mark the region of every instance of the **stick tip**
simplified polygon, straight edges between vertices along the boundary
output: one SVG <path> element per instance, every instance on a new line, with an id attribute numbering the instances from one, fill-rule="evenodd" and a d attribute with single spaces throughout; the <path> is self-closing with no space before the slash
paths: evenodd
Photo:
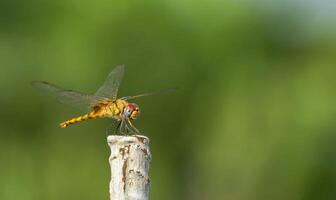
<path id="1" fill-rule="evenodd" d="M 144 144 L 147 145 L 149 144 L 149 138 L 143 135 L 132 135 L 128 136 L 114 135 L 110 135 L 107 137 L 107 141 L 109 145 L 111 145 L 117 143 L 125 143 L 123 144 L 135 143 L 139 142 Z"/>

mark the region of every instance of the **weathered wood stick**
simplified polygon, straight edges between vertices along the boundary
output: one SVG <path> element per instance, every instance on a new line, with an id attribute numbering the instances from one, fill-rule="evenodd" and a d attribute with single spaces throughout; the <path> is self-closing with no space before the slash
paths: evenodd
<path id="1" fill-rule="evenodd" d="M 146 137 L 141 135 L 127 136 L 114 135 L 110 135 L 107 139 L 109 145 L 111 150 L 111 154 L 109 160 L 110 165 L 111 169 L 111 179 L 109 188 L 110 194 L 110 200 L 148 200 L 148 196 L 150 183 L 149 174 L 148 176 L 151 157 L 149 146 L 149 139 Z"/>

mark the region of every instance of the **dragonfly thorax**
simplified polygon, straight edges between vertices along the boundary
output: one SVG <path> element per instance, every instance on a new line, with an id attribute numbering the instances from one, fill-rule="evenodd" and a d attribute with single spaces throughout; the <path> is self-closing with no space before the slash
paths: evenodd
<path id="1" fill-rule="evenodd" d="M 133 120 L 137 118 L 137 117 L 140 113 L 140 110 L 138 105 L 134 103 L 127 103 L 123 110 L 123 114 L 124 116 Z"/>

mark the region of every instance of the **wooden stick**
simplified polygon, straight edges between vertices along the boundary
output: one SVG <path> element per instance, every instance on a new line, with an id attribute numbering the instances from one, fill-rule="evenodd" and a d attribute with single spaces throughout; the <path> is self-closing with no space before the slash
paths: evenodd
<path id="1" fill-rule="evenodd" d="M 148 176 L 151 157 L 149 149 L 149 139 L 146 137 L 141 135 L 127 136 L 111 135 L 107 137 L 108 144 L 111 150 L 111 154 L 109 160 L 110 165 L 111 169 L 111 179 L 109 188 L 110 194 L 110 200 L 148 200 L 148 196 L 150 183 L 149 174 Z"/>

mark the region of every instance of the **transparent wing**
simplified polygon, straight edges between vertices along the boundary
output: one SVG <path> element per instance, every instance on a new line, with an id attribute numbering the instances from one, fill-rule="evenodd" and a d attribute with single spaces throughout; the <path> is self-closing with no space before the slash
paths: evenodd
<path id="1" fill-rule="evenodd" d="M 165 93 L 174 92 L 178 89 L 175 88 L 167 88 L 169 89 L 165 89 L 153 92 L 138 94 L 140 95 L 128 96 L 123 97 L 120 99 L 126 100 L 133 99 L 137 98 L 142 97 L 153 95 L 161 94 Z"/>
<path id="2" fill-rule="evenodd" d="M 53 84 L 47 82 L 41 81 L 35 81 L 31 83 L 34 87 L 39 89 L 54 96 L 62 103 L 70 104 L 79 107 L 83 108 L 87 108 L 91 106 L 100 101 L 102 101 L 106 99 L 104 98 L 79 92 L 62 88 Z"/>
<path id="3" fill-rule="evenodd" d="M 97 96 L 105 97 L 111 99 L 116 99 L 117 97 L 118 89 L 123 77 L 125 69 L 125 67 L 124 65 L 120 65 L 110 72 L 103 85 L 99 88 L 95 94 Z"/>

